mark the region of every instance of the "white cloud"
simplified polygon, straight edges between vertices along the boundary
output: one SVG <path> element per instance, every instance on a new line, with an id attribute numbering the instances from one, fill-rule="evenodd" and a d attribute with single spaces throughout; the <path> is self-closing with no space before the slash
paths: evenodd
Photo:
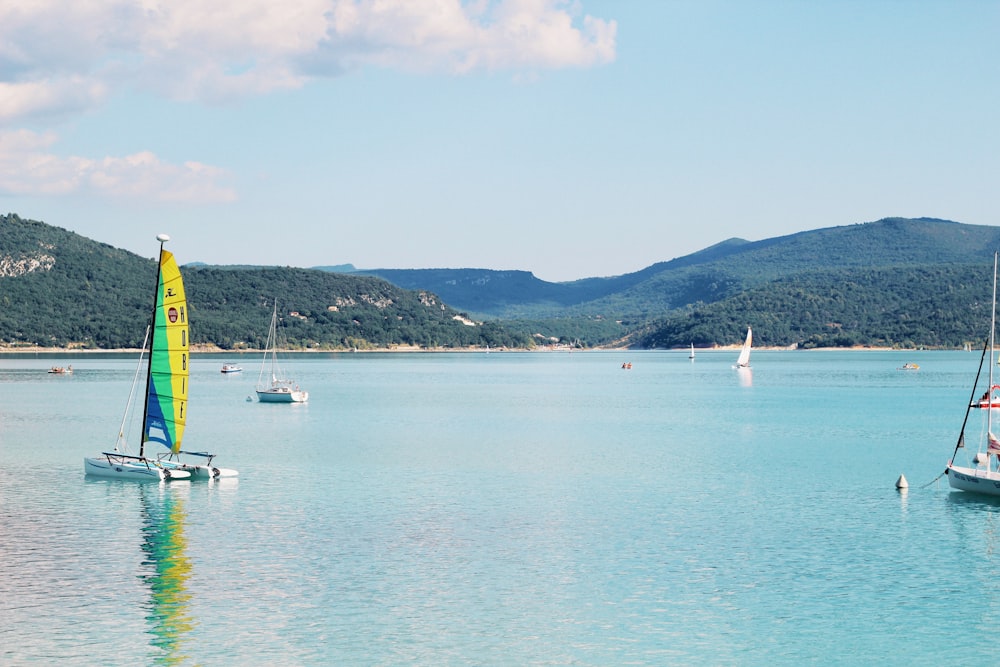
<path id="1" fill-rule="evenodd" d="M 303 0 L 282 3 L 271 0 L 57 0 L 0 0 L 0 128 L 30 123 L 39 128 L 55 118 L 77 115 L 100 107 L 114 94 L 139 90 L 170 99 L 218 103 L 302 86 L 311 79 L 338 76 L 357 67 L 372 66 L 418 72 L 468 73 L 480 70 L 512 72 L 516 77 L 533 77 L 543 69 L 592 66 L 614 61 L 616 23 L 582 14 L 579 0 Z M 91 158 L 59 155 L 55 149 L 56 135 L 23 130 L 0 132 L 0 193 L 42 195 L 94 194 L 164 201 L 206 202 L 235 200 L 226 172 L 201 163 L 169 164 L 147 151 L 121 157 Z"/>
<path id="2" fill-rule="evenodd" d="M 579 3 L 562 0 L 302 0 L 286 3 L 262 0 L 92 0 L 70 3 L 59 0 L 4 0 L 0 10 L 0 123 L 18 122 L 47 113 L 70 112 L 97 105 L 118 89 L 139 88 L 171 98 L 215 102 L 302 86 L 310 78 L 336 76 L 355 67 L 367 65 L 414 71 L 465 73 L 477 70 L 511 70 L 517 73 L 541 69 L 590 66 L 614 61 L 616 23 L 581 14 Z"/>
<path id="3" fill-rule="evenodd" d="M 169 202 L 227 202 L 235 199 L 235 192 L 222 184 L 227 178 L 226 172 L 218 168 L 193 162 L 178 165 L 166 163 L 150 152 L 142 152 L 127 156 L 92 159 L 74 156 L 64 157 L 53 154 L 47 150 L 58 141 L 54 133 L 39 134 L 26 130 L 0 132 L 0 192 L 17 195 L 57 195 L 88 194 Z"/>
<path id="4" fill-rule="evenodd" d="M 33 116 L 47 116 L 78 112 L 93 107 L 104 100 L 107 94 L 107 88 L 100 80 L 92 80 L 77 76 L 72 77 L 10 83 L 0 81 L 0 120 L 25 118 Z"/>

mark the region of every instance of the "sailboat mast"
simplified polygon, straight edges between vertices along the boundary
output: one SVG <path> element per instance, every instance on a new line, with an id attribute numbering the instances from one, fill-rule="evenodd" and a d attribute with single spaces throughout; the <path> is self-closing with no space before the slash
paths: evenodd
<path id="1" fill-rule="evenodd" d="M 989 384 L 988 406 L 987 413 L 987 437 L 988 441 L 992 439 L 993 389 L 994 384 L 993 375 L 995 352 L 996 297 L 997 291 L 997 283 L 998 253 L 995 251 L 994 258 L 993 304 L 992 306 L 991 319 L 990 340 Z"/>
<path id="2" fill-rule="evenodd" d="M 146 427 L 148 415 L 152 364 L 152 345 L 149 356 L 148 354 L 146 377 L 146 384 L 145 397 L 143 403 L 143 417 L 141 423 L 141 428 L 139 456 L 144 458 L 144 447 L 147 437 L 147 429 Z M 157 307 L 159 295 L 159 288 L 161 277 L 161 270 L 163 258 L 163 250 L 165 242 L 169 241 L 169 236 L 165 234 L 159 234 L 156 239 L 160 241 L 160 252 L 157 261 L 157 268 L 155 285 L 153 293 L 153 300 L 152 313 L 150 325 L 150 331 L 155 332 Z"/>

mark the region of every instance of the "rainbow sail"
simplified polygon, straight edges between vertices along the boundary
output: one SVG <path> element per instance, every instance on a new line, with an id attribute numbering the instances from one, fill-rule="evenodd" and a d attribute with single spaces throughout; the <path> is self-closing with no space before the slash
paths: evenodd
<path id="1" fill-rule="evenodd" d="M 187 392 L 189 355 L 187 306 L 182 277 L 178 266 L 172 254 L 161 247 L 158 284 L 153 319 L 152 343 L 149 361 L 146 414 L 143 430 L 143 442 L 158 442 L 175 453 L 180 451 L 186 419 Z"/>

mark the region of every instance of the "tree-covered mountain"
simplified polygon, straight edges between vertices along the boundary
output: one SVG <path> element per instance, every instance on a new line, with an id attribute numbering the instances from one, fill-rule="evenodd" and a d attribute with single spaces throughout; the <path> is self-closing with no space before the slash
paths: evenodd
<path id="1" fill-rule="evenodd" d="M 262 347 L 273 299 L 278 299 L 288 346 L 306 349 L 387 348 L 398 345 L 433 347 L 529 347 L 538 342 L 561 342 L 586 347 L 620 345 L 651 348 L 739 344 L 748 325 L 754 327 L 757 345 L 812 347 L 865 345 L 958 347 L 981 340 L 990 317 L 992 254 L 1000 245 L 1000 228 L 968 225 L 943 220 L 891 218 L 869 223 L 816 230 L 755 242 L 734 239 L 624 276 L 548 284 L 527 272 L 466 269 L 352 271 L 349 265 L 316 269 L 188 264 L 182 267 L 190 305 L 193 343 L 214 344 L 224 349 Z M 152 261 L 46 224 L 10 215 L 0 217 L 0 344 L 56 346 L 77 345 L 102 349 L 139 346 L 156 268 Z"/>
<path id="2" fill-rule="evenodd" d="M 1000 247 L 1000 228 L 962 224 L 945 220 L 888 218 L 875 222 L 814 230 L 752 242 L 734 238 L 692 254 L 621 276 L 554 283 L 540 280 L 528 272 L 475 269 L 438 269 L 428 270 L 374 269 L 362 273 L 380 276 L 403 288 L 431 290 L 455 308 L 485 316 L 512 318 L 593 315 L 609 317 L 655 317 L 667 311 L 691 305 L 713 303 L 776 280 L 818 270 L 883 268 L 942 265 L 987 261 L 995 248 Z"/>
<path id="3" fill-rule="evenodd" d="M 990 264 L 994 250 L 1000 247 L 1000 228 L 962 224 L 945 220 L 888 218 L 874 222 L 808 231 L 754 242 L 732 239 L 691 255 L 653 265 L 639 272 L 613 278 L 594 278 L 566 283 L 546 283 L 526 273 L 518 277 L 523 296 L 519 302 L 503 280 L 507 273 L 468 269 L 427 271 L 381 270 L 370 272 L 407 286 L 433 288 L 449 303 L 472 312 L 536 318 L 557 314 L 566 320 L 604 319 L 624 322 L 628 331 L 623 343 L 642 348 L 727 345 L 740 343 L 748 325 L 754 326 L 756 339 L 761 345 L 815 347 L 866 345 L 957 347 L 982 338 L 984 326 L 982 303 L 990 301 Z"/>
<path id="4" fill-rule="evenodd" d="M 991 313 L 992 268 L 991 259 L 984 263 L 838 270 L 807 272 L 749 289 L 714 303 L 677 311 L 649 323 L 645 331 L 636 331 L 631 343 L 640 348 L 668 348 L 736 343 L 742 340 L 748 326 L 753 326 L 755 345 L 805 348 L 824 347 L 881 346 L 904 348 L 981 346 L 988 331 Z"/>
<path id="5" fill-rule="evenodd" d="M 530 336 L 498 322 L 473 323 L 429 292 L 404 290 L 378 278 L 336 274 L 306 269 L 262 267 L 227 269 L 199 266 L 182 266 L 189 306 L 192 344 L 215 344 L 224 349 L 264 347 L 274 298 L 283 316 L 283 337 L 289 347 L 306 349 L 387 348 L 396 345 L 431 347 L 521 347 L 533 344 Z M 141 346 L 149 314 L 156 271 L 155 262 L 46 224 L 12 215 L 0 216 L 0 343 L 9 345 L 70 346 L 105 349 Z"/>

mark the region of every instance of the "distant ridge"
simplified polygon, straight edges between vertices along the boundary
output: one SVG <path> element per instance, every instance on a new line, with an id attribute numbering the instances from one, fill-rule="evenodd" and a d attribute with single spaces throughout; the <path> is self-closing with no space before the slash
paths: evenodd
<path id="1" fill-rule="evenodd" d="M 818 269 L 837 269 L 966 263 L 988 256 L 1000 242 L 1000 229 L 932 218 L 885 218 L 877 221 L 808 231 L 753 242 L 732 238 L 691 254 L 620 276 L 555 283 L 542 281 L 529 272 L 480 269 L 370 269 L 358 273 L 378 276 L 407 289 L 429 289 L 457 308 L 488 317 L 550 317 L 572 315 L 599 315 L 647 316 L 697 303 L 713 303 L 743 290 Z"/>

